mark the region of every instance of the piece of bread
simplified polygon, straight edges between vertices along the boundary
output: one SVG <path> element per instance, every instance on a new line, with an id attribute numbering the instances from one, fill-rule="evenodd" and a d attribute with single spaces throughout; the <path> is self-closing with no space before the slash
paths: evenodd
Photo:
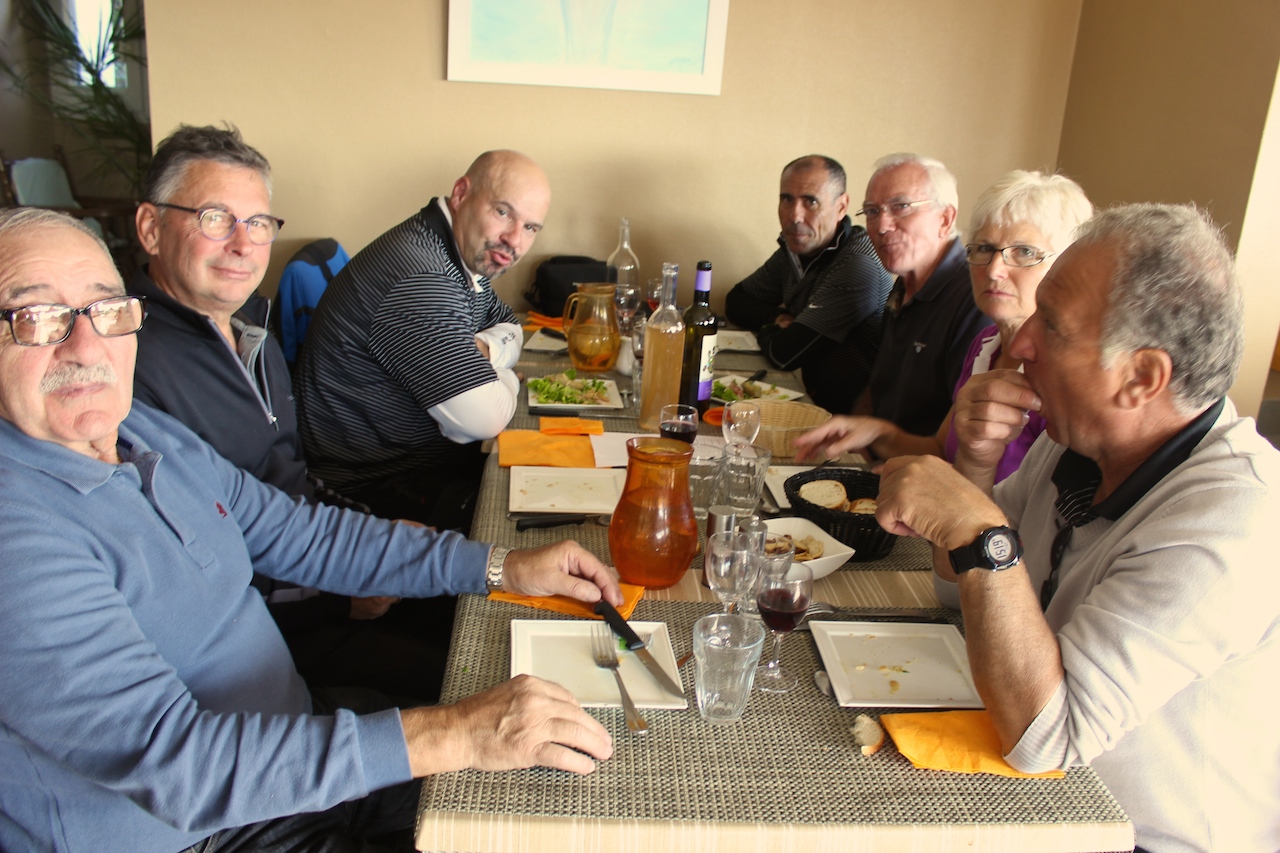
<path id="1" fill-rule="evenodd" d="M 831 480 L 815 480 L 802 485 L 798 491 L 800 497 L 816 505 L 826 508 L 836 510 L 843 509 L 847 501 L 847 493 L 843 485 L 839 481 Z"/>
<path id="2" fill-rule="evenodd" d="M 874 515 L 877 510 L 877 503 L 875 499 L 867 498 L 861 498 L 848 503 L 847 510 L 852 513 L 870 514 Z"/>
<path id="3" fill-rule="evenodd" d="M 865 714 L 859 714 L 855 719 L 854 725 L 851 729 L 855 742 L 860 748 L 863 755 L 871 755 L 879 751 L 885 743 L 886 733 L 877 720 Z"/>

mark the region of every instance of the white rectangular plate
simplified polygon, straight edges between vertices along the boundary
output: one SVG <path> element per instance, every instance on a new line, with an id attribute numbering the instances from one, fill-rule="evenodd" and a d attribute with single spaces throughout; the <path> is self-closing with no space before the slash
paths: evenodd
<path id="1" fill-rule="evenodd" d="M 532 352 L 563 353 L 568 351 L 567 340 L 556 338 L 546 333 L 545 329 L 537 329 L 523 345 L 523 349 Z"/>
<path id="2" fill-rule="evenodd" d="M 511 620 L 511 675 L 528 674 L 558 683 L 570 691 L 584 707 L 621 707 L 619 692 L 612 673 L 595 665 L 591 648 L 591 631 L 600 621 Z M 631 652 L 619 648 L 620 674 L 634 703 L 640 708 L 681 710 L 688 707 L 687 698 L 673 695 L 661 687 L 655 678 Z M 632 621 L 629 625 L 648 643 L 648 648 L 668 675 L 682 686 L 666 623 Z"/>
<path id="3" fill-rule="evenodd" d="M 845 707 L 935 708 L 982 708 L 983 704 L 973 683 L 962 635 L 953 625 L 870 622 L 813 622 L 809 624 L 840 706 Z"/>
<path id="4" fill-rule="evenodd" d="M 744 352 L 757 352 L 761 351 L 756 335 L 752 332 L 739 330 L 720 330 L 717 335 L 717 346 L 719 350 Z"/>
<path id="5" fill-rule="evenodd" d="M 588 414 L 593 411 L 622 409 L 624 405 L 615 380 L 604 379 L 607 396 L 606 402 L 595 404 L 537 403 L 537 394 L 533 389 L 526 386 L 530 413 L 553 411 L 580 414 Z"/>
<path id="6" fill-rule="evenodd" d="M 528 466 L 514 466 L 510 469 L 509 510 L 513 512 L 534 512 L 608 514 L 612 513 L 622 493 L 626 474 L 626 469 L 595 469 Z"/>
<path id="7" fill-rule="evenodd" d="M 791 506 L 785 491 L 784 484 L 787 479 L 795 474 L 811 470 L 816 466 L 771 466 L 766 473 L 765 483 L 779 508 L 788 510 Z M 857 454 L 852 454 L 850 458 L 854 461 L 861 461 L 862 457 Z"/>
<path id="8" fill-rule="evenodd" d="M 804 396 L 803 392 L 778 386 L 757 398 L 748 398 L 752 400 L 788 401 L 799 399 Z M 716 380 L 728 385 L 732 383 L 744 383 L 748 377 L 734 374 L 714 377 Z M 714 390 L 712 400 L 722 403 L 731 402 L 720 398 L 714 397 Z M 760 380 L 760 384 L 767 384 L 767 380 Z"/>

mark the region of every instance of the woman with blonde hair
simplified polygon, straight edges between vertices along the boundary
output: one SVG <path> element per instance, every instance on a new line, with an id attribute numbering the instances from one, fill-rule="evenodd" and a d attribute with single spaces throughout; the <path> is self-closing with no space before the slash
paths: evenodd
<path id="1" fill-rule="evenodd" d="M 1020 362 L 1008 355 L 1009 345 L 1021 325 L 1035 310 L 1035 292 L 1056 258 L 1073 240 L 1076 229 L 1093 215 L 1093 207 L 1078 184 L 1062 175 L 1014 170 L 984 192 L 972 211 L 970 237 L 966 247 L 975 303 L 993 323 L 975 338 L 954 391 L 956 395 L 971 376 L 995 369 L 1020 369 Z M 894 456 L 930 454 L 953 460 L 958 446 L 952 426 L 955 410 L 954 405 L 934 437 L 910 434 L 887 420 L 861 416 L 838 416 L 794 441 L 798 459 L 834 458 L 847 451 L 860 452 L 882 459 Z M 1037 413 L 1031 412 L 1021 435 L 1008 445 L 997 469 L 997 483 L 1017 469 L 1027 451 L 1046 425 Z"/>

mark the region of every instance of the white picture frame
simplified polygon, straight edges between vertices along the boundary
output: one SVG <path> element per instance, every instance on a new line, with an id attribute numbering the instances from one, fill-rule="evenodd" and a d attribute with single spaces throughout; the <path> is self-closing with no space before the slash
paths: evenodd
<path id="1" fill-rule="evenodd" d="M 447 80 L 658 92 L 715 96 L 720 94 L 730 0 L 461 0 L 449 0 Z"/>

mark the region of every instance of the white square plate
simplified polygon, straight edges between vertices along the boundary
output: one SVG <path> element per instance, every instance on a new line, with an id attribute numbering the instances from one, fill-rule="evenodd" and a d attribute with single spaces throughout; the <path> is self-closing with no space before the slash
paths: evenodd
<path id="1" fill-rule="evenodd" d="M 796 400 L 804 396 L 803 392 L 776 386 L 769 388 L 764 379 L 758 382 L 769 389 L 758 398 L 747 398 L 751 401 L 759 400 L 780 401 L 787 401 Z M 715 377 L 715 381 L 722 382 L 727 386 L 733 383 L 741 384 L 747 381 L 748 377 L 734 374 Z M 715 397 L 713 392 L 712 399 L 721 403 L 731 402 L 722 398 Z"/>
<path id="2" fill-rule="evenodd" d="M 509 512 L 526 512 L 608 514 L 612 513 L 622 493 L 627 469 L 598 469 L 525 466 L 514 466 L 510 469 Z"/>
<path id="3" fill-rule="evenodd" d="M 717 335 L 717 349 L 726 351 L 757 352 L 761 351 L 756 335 L 752 332 L 739 330 L 720 330 Z"/>
<path id="4" fill-rule="evenodd" d="M 611 410 L 619 410 L 623 408 L 623 402 L 617 384 L 614 380 L 604 379 L 607 397 L 605 402 L 595 404 L 537 403 L 537 393 L 531 388 L 526 387 L 529 411 L 533 413 L 540 413 L 563 412 L 567 414 L 588 414 L 594 411 Z"/>
<path id="5" fill-rule="evenodd" d="M 592 621 L 533 620 L 511 620 L 511 676 L 529 674 L 560 684 L 572 693 L 584 707 L 621 707 L 619 692 L 612 673 L 595 665 L 591 648 L 591 630 L 602 622 Z M 688 699 L 670 694 L 632 653 L 620 648 L 618 654 L 620 663 L 619 672 L 631 698 L 638 708 L 681 710 L 688 707 Z M 639 636 L 647 642 L 649 650 L 668 674 L 683 687 L 665 622 L 629 622 Z"/>
<path id="6" fill-rule="evenodd" d="M 785 534 L 795 539 L 802 539 L 811 535 L 823 544 L 823 556 L 802 563 L 810 568 L 815 580 L 829 575 L 845 564 L 854 555 L 854 549 L 832 537 L 817 525 L 806 519 L 795 517 L 784 517 L 765 520 L 770 533 Z"/>
<path id="7" fill-rule="evenodd" d="M 814 622 L 808 623 L 841 707 L 935 708 L 982 708 L 983 704 L 973 683 L 962 635 L 954 625 L 875 622 Z"/>

